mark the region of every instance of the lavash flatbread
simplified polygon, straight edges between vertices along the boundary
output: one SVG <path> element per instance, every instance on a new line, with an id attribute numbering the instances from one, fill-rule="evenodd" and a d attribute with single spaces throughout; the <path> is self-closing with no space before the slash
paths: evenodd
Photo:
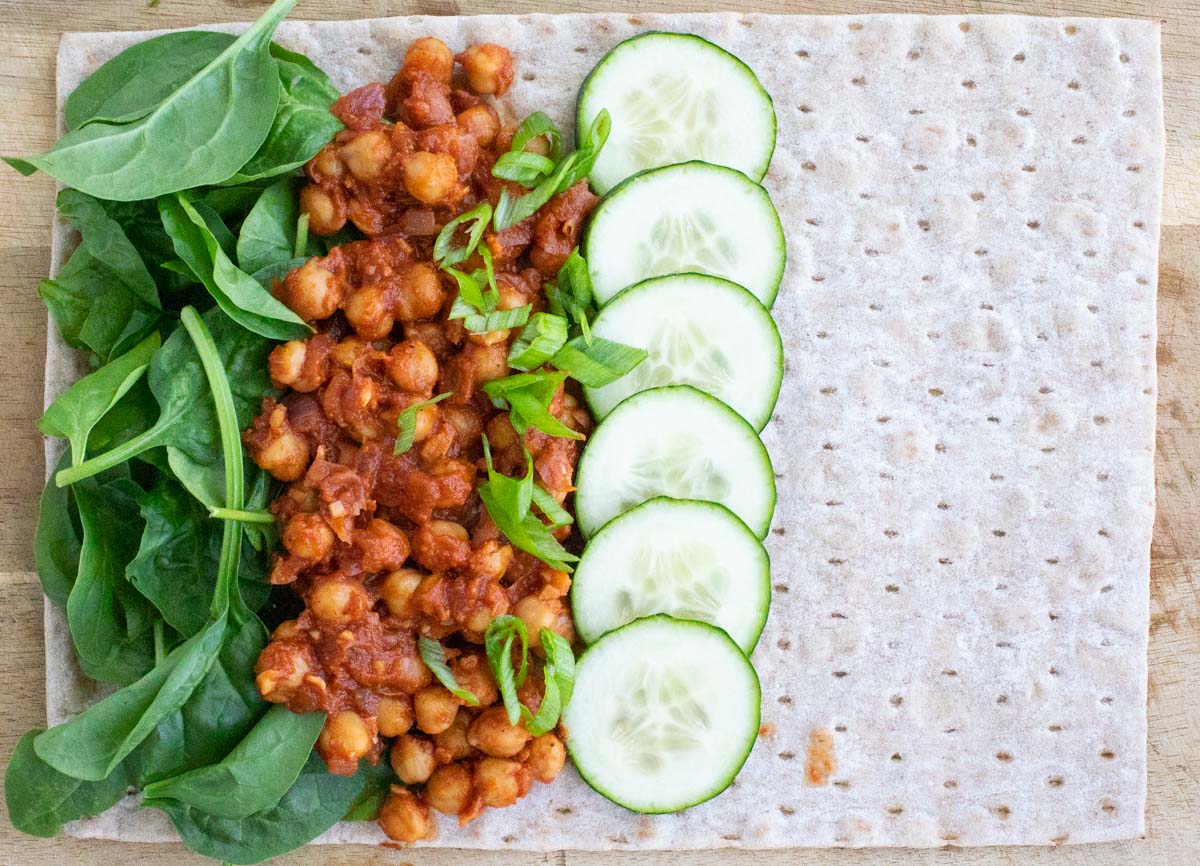
<path id="1" fill-rule="evenodd" d="M 1149 546 L 1154 507 L 1155 305 L 1163 140 L 1158 26 L 1141 21 L 1008 17 L 789 17 L 729 15 L 425 17 L 282 25 L 278 40 L 313 57 L 343 90 L 391 76 L 411 39 L 433 33 L 455 48 L 487 39 L 513 48 L 519 79 L 505 100 L 515 117 L 540 108 L 569 130 L 577 85 L 608 47 L 646 28 L 697 32 L 743 57 L 776 100 L 780 141 L 766 182 L 788 232 L 790 266 L 774 311 L 783 335 L 788 369 L 775 419 L 764 434 L 778 473 L 779 504 L 769 541 L 775 590 L 770 619 L 754 658 L 764 686 L 764 733 L 734 788 L 708 804 L 674 816 L 634 816 L 589 791 L 571 770 L 511 808 L 489 811 L 463 829 L 443 816 L 436 845 L 530 850 L 813 846 L 1054 844 L 1122 839 L 1143 833 Z M 54 724 L 91 702 L 95 690 L 77 673 L 63 616 L 46 604 L 48 715 Z M 97 65 L 148 33 L 66 34 L 57 60 L 59 102 Z M 103 816 L 70 825 L 71 835 L 144 841 L 175 838 L 164 816 L 126 801 Z M 807 784 L 804 758 L 813 731 L 830 732 L 836 766 L 827 785 Z M 74 358 L 51 327 L 47 355 L 47 401 L 78 375 Z M 320 842 L 381 842 L 374 823 L 337 825 Z M 72 241 L 65 225 L 55 227 L 55 268 Z"/>

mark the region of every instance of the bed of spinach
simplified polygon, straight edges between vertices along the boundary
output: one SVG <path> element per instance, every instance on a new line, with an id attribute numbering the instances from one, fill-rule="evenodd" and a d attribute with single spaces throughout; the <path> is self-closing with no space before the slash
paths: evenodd
<path id="1" fill-rule="evenodd" d="M 35 560 L 47 597 L 64 611 L 83 671 L 121 688 L 61 725 L 27 733 L 18 744 L 4 782 L 9 814 L 18 830 L 52 836 L 68 821 L 102 812 L 133 789 L 144 792 L 143 805 L 165 810 L 190 848 L 228 862 L 254 863 L 306 843 L 348 812 L 376 812 L 391 771 L 375 767 L 349 778 L 330 776 L 311 750 L 325 718 L 270 707 L 257 692 L 253 669 L 269 633 L 258 612 L 269 610 L 266 575 L 275 527 L 213 518 L 211 508 L 262 511 L 273 496 L 270 479 L 245 459 L 239 438 L 271 391 L 265 360 L 276 340 L 305 336 L 311 329 L 269 293 L 269 279 L 329 245 L 309 237 L 296 208 L 297 172 L 342 126 L 327 110 L 339 93 L 309 59 L 270 42 L 294 0 L 278 0 L 240 36 L 196 31 L 166 34 L 132 46 L 99 68 L 65 102 L 66 133 L 48 153 L 8 162 L 26 174 L 40 168 L 68 186 L 58 197 L 58 211 L 79 233 L 78 245 L 58 274 L 38 288 L 61 335 L 87 357 L 92 371 L 53 401 L 38 429 L 68 444 L 41 496 Z"/>

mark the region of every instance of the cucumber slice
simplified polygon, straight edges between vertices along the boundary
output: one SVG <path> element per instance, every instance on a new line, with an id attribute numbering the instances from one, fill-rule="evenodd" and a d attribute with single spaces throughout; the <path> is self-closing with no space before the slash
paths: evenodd
<path id="1" fill-rule="evenodd" d="M 578 663 L 572 699 L 563 714 L 569 752 L 581 776 L 598 793 L 629 810 L 644 813 L 677 812 L 717 796 L 729 786 L 753 748 L 760 722 L 760 685 L 753 667 L 727 633 L 707 624 L 659 615 L 636 621 L 604 636 L 586 651 Z"/>
<path id="2" fill-rule="evenodd" d="M 747 288 L 768 308 L 775 300 L 786 262 L 786 245 L 780 220 L 766 191 L 739 171 L 700 162 L 690 162 L 642 172 L 622 183 L 595 209 L 584 237 L 585 254 L 597 302 L 604 304 L 625 288 L 650 277 L 678 273 L 703 273 L 729 279 Z"/>
<path id="3" fill-rule="evenodd" d="M 644 391 L 625 400 L 596 429 L 579 462 L 575 501 L 577 522 L 584 535 L 590 537 L 608 521 L 647 500 L 659 496 L 717 502 L 731 509 L 761 539 L 768 531 L 776 500 L 773 468 L 768 454 L 753 428 L 732 409 L 711 396 L 689 386 L 671 386 Z"/>
<path id="4" fill-rule="evenodd" d="M 612 131 L 590 175 L 594 187 L 602 193 L 641 170 L 697 159 L 738 169 L 757 182 L 766 174 L 775 147 L 776 119 L 771 98 L 750 68 L 737 57 L 701 37 L 690 34 L 651 32 L 628 39 L 609 51 L 588 76 L 580 90 L 577 108 L 577 138 L 604 108 L 612 118 Z"/>
<path id="5" fill-rule="evenodd" d="M 724 279 L 700 274 L 681 274 L 649 279 L 625 290 L 605 306 L 591 327 L 598 336 L 648 350 L 649 358 L 619 380 L 600 388 L 584 388 L 594 415 L 602 419 L 626 397 L 650 388 L 674 384 L 690 384 L 726 403 L 760 431 L 769 421 L 779 394 L 783 371 L 783 350 L 779 332 L 770 314 L 748 290 Z"/>
<path id="6" fill-rule="evenodd" d="M 576 629 L 583 640 L 592 644 L 604 634 L 638 618 L 659 613 L 713 624 L 727 632 L 747 655 L 753 650 L 765 624 L 770 600 L 770 563 L 766 550 L 746 525 L 729 510 L 716 503 L 659 498 L 648 501 L 611 521 L 590 541 L 573 575 L 571 601 Z"/>

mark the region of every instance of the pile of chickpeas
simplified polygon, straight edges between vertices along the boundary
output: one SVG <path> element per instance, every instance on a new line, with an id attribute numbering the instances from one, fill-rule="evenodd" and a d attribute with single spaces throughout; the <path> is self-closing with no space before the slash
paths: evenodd
<path id="1" fill-rule="evenodd" d="M 330 236 L 351 225 L 361 234 L 291 272 L 273 287 L 274 295 L 317 329 L 313 337 L 280 344 L 269 357 L 270 377 L 282 396 L 269 398 L 243 439 L 252 460 L 286 486 L 270 507 L 280 523 L 282 548 L 272 562 L 271 583 L 290 586 L 304 603 L 301 614 L 277 626 L 255 669 L 263 697 L 299 712 L 324 711 L 329 717 L 315 747 L 334 773 L 353 774 L 362 761 L 388 760 L 397 778 L 378 820 L 390 838 L 409 843 L 435 835 L 431 809 L 469 821 L 486 808 L 508 806 L 563 770 L 566 754 L 562 729 L 533 737 L 523 724 L 510 724 L 482 646 L 485 630 L 497 615 L 517 615 L 535 637 L 544 626 L 573 641 L 576 636 L 566 600 L 571 578 L 510 545 L 479 501 L 483 435 L 488 436 L 497 470 L 519 476 L 531 458 L 537 482 L 561 504 L 570 492 L 580 443 L 530 430 L 520 435 L 480 389 L 485 382 L 510 374 L 506 357 L 517 330 L 472 334 L 447 316 L 458 285 L 432 262 L 432 243 L 443 225 L 478 203 L 526 190 L 491 176 L 491 166 L 513 139 L 489 98 L 502 95 L 514 81 L 512 58 L 501 45 L 475 45 L 456 56 L 436 38 L 416 41 L 391 83 L 367 85 L 342 97 L 333 109 L 346 126 L 309 164 L 300 203 L 313 233 Z M 483 236 L 495 264 L 500 309 L 547 306 L 543 288 L 576 244 L 583 219 L 596 201 L 584 183 L 556 197 L 523 223 Z M 461 700 L 434 678 L 417 651 L 419 636 L 441 641 L 455 682 L 478 698 L 478 705 Z M 560 387 L 549 409 L 566 426 L 585 434 L 593 423 L 575 395 Z M 400 417 L 406 408 L 448 392 L 449 398 L 419 409 L 411 450 L 392 453 Z M 544 690 L 539 647 L 534 645 L 520 700 L 536 713 Z M 461 265 L 468 271 L 483 264 L 478 252 Z M 536 138 L 528 147 L 544 152 L 546 142 Z"/>

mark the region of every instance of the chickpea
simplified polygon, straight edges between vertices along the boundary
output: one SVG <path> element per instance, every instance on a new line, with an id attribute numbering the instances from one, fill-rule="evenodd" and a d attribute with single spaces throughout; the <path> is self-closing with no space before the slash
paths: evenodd
<path id="1" fill-rule="evenodd" d="M 490 445 L 494 452 L 499 452 L 514 448 L 519 444 L 519 438 L 511 423 L 508 412 L 504 412 L 496 415 L 488 422 L 486 430 Z"/>
<path id="2" fill-rule="evenodd" d="M 388 354 L 387 373 L 396 386 L 405 391 L 423 395 L 430 394 L 437 381 L 439 370 L 437 358 L 425 344 L 415 339 L 406 339 L 392 347 Z"/>
<path id="3" fill-rule="evenodd" d="M 345 369 L 351 369 L 358 356 L 369 348 L 363 341 L 355 337 L 346 337 L 334 346 L 330 354 L 330 360 L 336 365 Z"/>
<path id="4" fill-rule="evenodd" d="M 543 627 L 553 630 L 556 623 L 563 612 L 561 602 L 554 600 L 543 600 L 535 596 L 528 596 L 518 601 L 513 611 L 525 624 L 531 636 L 538 634 Z"/>
<path id="5" fill-rule="evenodd" d="M 344 226 L 347 219 L 347 206 L 344 195 L 340 189 L 334 188 L 327 190 L 315 184 L 309 184 L 300 191 L 300 210 L 309 216 L 309 229 L 313 234 L 324 236 L 334 234 Z"/>
<path id="6" fill-rule="evenodd" d="M 497 808 L 510 806 L 528 791 L 528 776 L 519 762 L 508 759 L 489 757 L 482 760 L 475 768 L 474 779 L 476 789 L 484 805 Z"/>
<path id="7" fill-rule="evenodd" d="M 566 750 L 562 741 L 553 733 L 548 732 L 537 737 L 532 742 L 527 766 L 535 778 L 544 783 L 549 783 L 560 773 L 565 763 L 566 755 Z"/>
<path id="8" fill-rule="evenodd" d="M 457 167 L 454 157 L 449 154 L 418 151 L 402 157 L 401 166 L 405 187 L 410 194 L 422 203 L 432 205 L 450 203 L 458 183 Z"/>
<path id="9" fill-rule="evenodd" d="M 425 792 L 425 800 L 434 809 L 443 813 L 456 815 L 466 810 L 471 802 L 471 773 L 460 764 L 449 764 L 438 768 L 428 779 Z"/>
<path id="10" fill-rule="evenodd" d="M 310 321 L 328 318 L 336 311 L 341 301 L 344 287 L 340 279 L 322 265 L 323 259 L 314 257 L 285 277 L 278 290 L 279 299 L 302 318 Z"/>
<path id="11" fill-rule="evenodd" d="M 433 742 L 426 738 L 405 734 L 394 741 L 390 754 L 391 765 L 400 780 L 406 784 L 421 784 L 428 780 L 435 769 L 434 746 Z"/>
<path id="12" fill-rule="evenodd" d="M 432 684 L 416 692 L 413 699 L 416 726 L 422 731 L 429 734 L 436 734 L 446 730 L 453 722 L 461 702 L 451 693 L 439 684 Z"/>
<path id="13" fill-rule="evenodd" d="M 333 530 L 321 515 L 316 513 L 298 513 L 290 519 L 284 529 L 282 536 L 283 545 L 292 555 L 308 560 L 319 560 L 325 557 L 333 548 L 335 537 Z"/>
<path id="14" fill-rule="evenodd" d="M 413 442 L 418 443 L 425 441 L 433 432 L 436 426 L 439 413 L 438 405 L 428 405 L 418 411 L 415 424 Z"/>
<path id="15" fill-rule="evenodd" d="M 410 264 L 404 273 L 395 293 L 393 313 L 402 322 L 407 323 L 436 316 L 441 310 L 445 300 L 445 294 L 434 266 L 426 261 Z"/>
<path id="16" fill-rule="evenodd" d="M 398 617 L 411 616 L 415 612 L 411 609 L 410 602 L 413 594 L 423 579 L 423 575 L 418 570 L 406 568 L 390 572 L 383 581 L 380 587 L 380 594 L 391 615 Z"/>
<path id="17" fill-rule="evenodd" d="M 472 552 L 469 567 L 473 575 L 490 577 L 498 580 L 507 570 L 513 559 L 513 548 L 496 540 L 490 540 L 485 542 Z"/>
<path id="18" fill-rule="evenodd" d="M 405 56 L 401 70 L 407 78 L 422 73 L 430 75 L 436 80 L 445 84 L 451 84 L 453 69 L 453 55 L 447 45 L 435 37 L 427 36 L 419 39 L 412 43 Z"/>
<path id="19" fill-rule="evenodd" d="M 371 130 L 358 133 L 347 143 L 341 146 L 339 153 L 347 168 L 356 179 L 363 181 L 370 181 L 379 177 L 384 171 L 393 152 L 391 138 L 388 132 L 381 130 Z"/>
<path id="20" fill-rule="evenodd" d="M 457 115 L 456 121 L 459 128 L 474 137 L 478 145 L 482 148 L 492 148 L 500 129 L 500 122 L 497 112 L 491 105 L 481 104 L 466 109 Z"/>
<path id="21" fill-rule="evenodd" d="M 476 343 L 471 343 L 464 347 L 462 357 L 474 368 L 476 380 L 481 383 L 504 377 L 508 372 L 507 354 L 508 350 L 507 343 L 501 342 L 491 345 L 480 345 Z"/>
<path id="22" fill-rule="evenodd" d="M 338 154 L 338 148 L 335 143 L 331 142 L 322 147 L 315 157 L 308 163 L 306 170 L 310 177 L 315 181 L 331 180 L 338 181 L 344 176 L 345 166 Z"/>
<path id="23" fill-rule="evenodd" d="M 289 387 L 303 393 L 310 393 L 320 387 L 328 376 L 329 365 L 328 354 L 329 340 L 324 337 L 315 337 L 307 341 L 293 340 L 276 347 L 271 353 L 268 359 L 269 372 L 273 383 L 280 387 Z"/>
<path id="24" fill-rule="evenodd" d="M 275 628 L 271 635 L 271 641 L 292 641 L 298 639 L 300 635 L 299 622 L 295 619 L 285 621 Z"/>
<path id="25" fill-rule="evenodd" d="M 309 647 L 288 642 L 273 642 L 263 650 L 256 667 L 256 685 L 263 698 L 272 703 L 287 703 L 293 698 L 315 665 Z"/>
<path id="26" fill-rule="evenodd" d="M 508 48 L 491 43 L 483 43 L 470 47 L 455 58 L 462 64 L 466 74 L 468 87 L 477 94 L 500 96 L 506 92 L 513 82 L 514 74 L 512 58 Z"/>
<path id="27" fill-rule="evenodd" d="M 510 757 L 520 752 L 530 738 L 529 732 L 521 725 L 513 725 L 509 723 L 506 710 L 503 706 L 491 706 L 479 715 L 472 724 L 468 733 L 468 742 L 488 755 L 496 757 Z"/>
<path id="28" fill-rule="evenodd" d="M 341 775 L 352 775 L 356 768 L 358 760 L 369 753 L 373 744 L 373 737 L 364 719 L 353 711 L 343 711 L 329 716 L 317 742 L 317 748 L 330 766 L 331 771 Z"/>
<path id="29" fill-rule="evenodd" d="M 345 625 L 362 618 L 370 607 L 370 599 L 360 583 L 333 578 L 323 580 L 308 592 L 308 608 L 316 618 L 327 623 Z"/>
<path id="30" fill-rule="evenodd" d="M 384 289 L 378 285 L 369 285 L 358 289 L 351 293 L 342 306 L 347 319 L 359 337 L 367 341 L 381 340 L 389 335 L 394 325 L 390 302 Z"/>
<path id="31" fill-rule="evenodd" d="M 408 537 L 405 532 L 386 520 L 374 518 L 365 527 L 354 531 L 353 541 L 362 553 L 362 567 L 365 572 L 371 573 L 394 570 L 400 568 L 408 557 L 410 548 Z"/>
<path id="32" fill-rule="evenodd" d="M 441 571 L 464 566 L 469 560 L 471 552 L 469 535 L 464 527 L 454 522 L 434 519 L 420 525 L 412 537 L 412 555 L 419 564 L 433 571 Z"/>
<path id="33" fill-rule="evenodd" d="M 453 427 L 462 441 L 471 441 L 478 440 L 483 432 L 483 424 L 479 412 L 472 407 L 449 403 L 441 408 L 445 418 Z"/>
<path id="34" fill-rule="evenodd" d="M 431 820 L 429 807 L 424 804 L 411 792 L 400 786 L 392 786 L 389 796 L 380 811 L 378 820 L 381 828 L 390 839 L 409 843 L 434 837 L 434 826 Z"/>
<path id="35" fill-rule="evenodd" d="M 381 700 L 376 710 L 377 727 L 380 735 L 387 737 L 396 737 L 406 733 L 412 726 L 414 719 L 413 709 L 411 699 L 406 695 L 401 696 L 386 697 Z"/>
<path id="36" fill-rule="evenodd" d="M 485 656 L 477 653 L 468 653 L 451 660 L 449 666 L 459 685 L 473 694 L 479 699 L 481 705 L 485 707 L 499 700 L 499 691 Z"/>
<path id="37" fill-rule="evenodd" d="M 450 727 L 434 736 L 434 744 L 437 759 L 442 762 L 449 762 L 469 757 L 473 750 L 467 738 L 467 731 L 471 722 L 471 718 L 465 710 L 460 709 Z"/>
<path id="38" fill-rule="evenodd" d="M 264 437 L 247 440 L 251 455 L 257 465 L 281 481 L 296 481 L 303 475 L 308 466 L 310 454 L 306 439 L 295 432 L 288 423 L 286 406 L 277 403 L 266 420 Z M 260 421 L 256 421 L 252 433 L 258 433 Z"/>

